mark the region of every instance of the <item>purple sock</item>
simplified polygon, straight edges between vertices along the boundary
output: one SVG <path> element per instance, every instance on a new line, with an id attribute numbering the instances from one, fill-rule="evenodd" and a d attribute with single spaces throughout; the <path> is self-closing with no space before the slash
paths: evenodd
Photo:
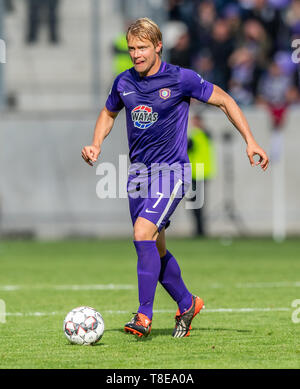
<path id="1" fill-rule="evenodd" d="M 192 294 L 189 292 L 184 283 L 181 276 L 181 271 L 179 266 L 176 260 L 172 254 L 167 250 L 167 254 L 161 258 L 161 270 L 159 280 L 162 285 L 170 295 L 177 303 L 181 314 L 182 313 L 190 308 L 192 303 Z"/>
<path id="2" fill-rule="evenodd" d="M 161 266 L 161 262 L 158 250 L 157 249 L 155 241 L 134 241 L 135 246 L 138 257 L 137 268 L 138 281 L 139 299 L 140 305 L 138 311 L 139 313 L 143 313 L 145 315 L 150 319 L 152 319 L 153 311 L 153 305 L 155 293 L 159 277 Z"/>

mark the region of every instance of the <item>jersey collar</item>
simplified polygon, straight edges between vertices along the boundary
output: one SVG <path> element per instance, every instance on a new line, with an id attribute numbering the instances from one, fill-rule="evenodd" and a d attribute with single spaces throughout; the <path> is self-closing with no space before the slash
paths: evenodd
<path id="1" fill-rule="evenodd" d="M 160 73 L 164 72 L 166 65 L 167 64 L 163 61 L 161 61 L 160 67 L 158 71 L 155 74 L 148 76 L 141 77 L 137 71 L 136 71 L 133 66 L 133 70 L 135 74 L 137 79 L 140 80 L 148 80 L 154 78 L 160 74 Z"/>

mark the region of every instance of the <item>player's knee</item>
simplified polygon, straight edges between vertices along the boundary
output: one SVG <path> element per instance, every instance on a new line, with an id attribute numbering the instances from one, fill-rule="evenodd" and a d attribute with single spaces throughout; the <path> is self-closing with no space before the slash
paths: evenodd
<path id="1" fill-rule="evenodd" d="M 156 240 L 158 236 L 158 234 L 157 227 L 151 222 L 147 220 L 142 218 L 138 218 L 134 225 L 134 240 L 139 241 L 152 240 Z"/>
<path id="2" fill-rule="evenodd" d="M 135 228 L 134 231 L 134 240 L 137 241 L 153 240 L 153 238 L 150 233 L 146 229 L 140 228 Z"/>

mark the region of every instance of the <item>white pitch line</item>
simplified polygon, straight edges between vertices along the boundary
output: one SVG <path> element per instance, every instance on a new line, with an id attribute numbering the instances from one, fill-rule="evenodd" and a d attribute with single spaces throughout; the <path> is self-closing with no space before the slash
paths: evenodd
<path id="1" fill-rule="evenodd" d="M 267 312 L 286 311 L 290 311 L 292 308 L 279 307 L 277 308 L 221 308 L 209 309 L 205 308 L 201 313 L 238 313 L 261 312 Z M 7 312 L 5 316 L 12 316 L 23 317 L 32 316 L 36 317 L 47 316 L 56 316 L 60 315 L 62 316 L 66 314 L 65 312 L 29 312 L 25 313 L 19 312 Z M 103 314 L 129 314 L 131 311 L 121 310 L 105 310 L 100 312 Z M 171 314 L 175 312 L 175 310 L 167 310 L 161 309 L 163 310 L 154 310 L 153 313 L 169 313 Z"/>
<path id="2" fill-rule="evenodd" d="M 13 291 L 21 289 L 21 287 L 17 285 L 6 285 L 4 286 L 0 286 L 0 291 Z"/>
<path id="3" fill-rule="evenodd" d="M 300 281 L 296 281 L 294 282 L 262 282 L 244 283 L 236 284 L 235 287 L 238 288 L 279 288 L 300 287 Z"/>
<path id="4" fill-rule="evenodd" d="M 12 285 L 0 285 L 0 291 L 7 292 L 11 292 L 20 290 L 24 289 L 26 290 L 35 289 L 66 290 L 76 291 L 101 290 L 132 290 L 137 288 L 137 285 L 125 284 L 93 284 L 81 285 L 76 285 Z M 240 283 L 233 285 L 229 285 L 217 283 L 213 283 L 208 285 L 203 285 L 203 288 L 218 289 L 224 288 L 226 287 L 242 289 L 243 288 L 285 288 L 300 287 L 300 281 L 296 281 L 292 282 L 258 282 Z"/>
<path id="5" fill-rule="evenodd" d="M 38 317 L 39 316 L 48 316 L 61 315 L 64 313 L 58 312 L 29 312 L 25 313 L 19 312 L 6 312 L 5 316 L 15 316 L 19 317 L 34 316 Z"/>
<path id="6" fill-rule="evenodd" d="M 0 286 L 0 291 L 14 291 L 24 289 L 30 290 L 33 289 L 68 290 L 76 291 L 89 290 L 129 290 L 136 289 L 136 285 L 120 284 L 92 284 L 88 285 L 30 285 L 26 286 L 16 285 L 8 285 Z"/>
<path id="7" fill-rule="evenodd" d="M 218 312 L 235 312 L 239 313 L 248 312 L 263 312 L 282 311 L 290 311 L 290 308 L 279 307 L 277 308 L 227 308 L 209 309 L 205 309 L 203 312 L 203 313 L 208 312 L 208 313 L 213 312 L 211 313 Z"/>
<path id="8" fill-rule="evenodd" d="M 94 285 L 57 285 L 52 287 L 56 290 L 126 290 L 135 289 L 136 287 L 137 286 L 131 285 L 125 285 L 119 284 L 121 285 L 109 284 L 96 284 Z"/>
<path id="9" fill-rule="evenodd" d="M 296 281 L 294 282 L 256 282 L 242 283 L 238 283 L 234 285 L 229 285 L 218 283 L 213 283 L 208 285 L 204 285 L 203 288 L 217 289 L 221 289 L 226 287 L 242 289 L 244 288 L 248 289 L 249 288 L 285 288 L 300 287 L 300 281 Z"/>

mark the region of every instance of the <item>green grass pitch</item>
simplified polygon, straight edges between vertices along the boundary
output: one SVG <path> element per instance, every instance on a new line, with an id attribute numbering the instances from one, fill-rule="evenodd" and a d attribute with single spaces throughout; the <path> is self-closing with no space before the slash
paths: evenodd
<path id="1" fill-rule="evenodd" d="M 154 310 L 152 332 L 148 338 L 140 339 L 123 332 L 123 324 L 130 319 L 138 306 L 136 267 L 136 256 L 132 241 L 128 240 L 89 240 L 52 242 L 0 241 L 0 299 L 6 303 L 6 323 L 0 323 L 0 368 L 84 369 L 88 368 L 113 369 L 141 368 L 186 369 L 275 369 L 300 369 L 300 323 L 295 323 L 292 318 L 300 318 L 291 303 L 300 298 L 300 240 L 291 239 L 279 244 L 269 239 L 236 239 L 231 242 L 214 239 L 199 240 L 187 239 L 168 240 L 168 247 L 180 263 L 184 280 L 191 292 L 204 298 L 206 309 L 194 319 L 190 338 L 172 339 L 176 305 L 159 284 L 157 289 Z M 71 309 L 81 305 L 89 305 L 100 311 L 104 318 L 106 329 L 100 342 L 94 346 L 77 346 L 69 344 L 62 331 L 63 318 Z"/>

